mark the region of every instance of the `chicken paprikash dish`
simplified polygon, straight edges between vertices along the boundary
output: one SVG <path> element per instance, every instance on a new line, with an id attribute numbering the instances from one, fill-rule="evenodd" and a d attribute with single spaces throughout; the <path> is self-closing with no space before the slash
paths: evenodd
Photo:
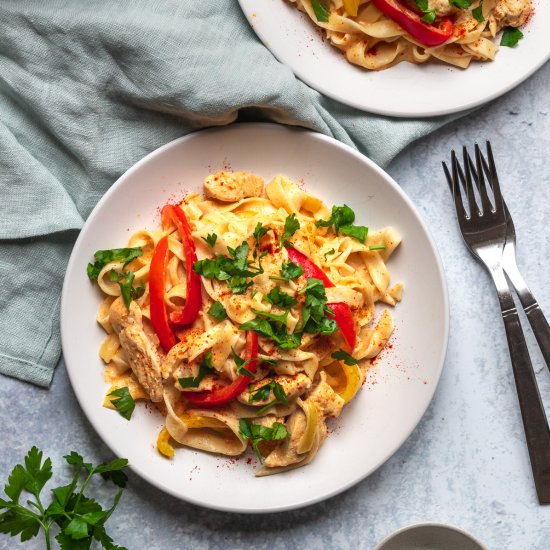
<path id="1" fill-rule="evenodd" d="M 466 69 L 472 61 L 489 61 L 494 59 L 499 48 L 495 40 L 500 33 L 499 46 L 514 47 L 523 36 L 520 29 L 528 20 L 532 12 L 532 0 L 286 0 L 307 15 L 334 47 L 342 51 L 350 63 L 372 70 L 387 69 L 402 61 L 419 64 L 435 60 Z"/>
<path id="2" fill-rule="evenodd" d="M 107 334 L 98 352 L 105 364 L 104 377 L 109 386 L 104 404 L 130 420 L 137 400 L 146 400 L 166 417 L 157 439 L 158 452 L 173 458 L 176 449 L 188 447 L 228 456 L 242 455 L 250 446 L 262 463 L 256 475 L 269 475 L 310 463 L 327 437 L 329 419 L 337 417 L 360 390 L 371 361 L 383 350 L 394 328 L 389 308 L 401 300 L 402 283 L 391 284 L 386 263 L 401 241 L 396 229 L 388 227 L 375 231 L 355 223 L 355 212 L 347 205 L 329 207 L 284 176 L 277 176 L 265 186 L 261 177 L 245 172 L 222 171 L 205 177 L 203 194 L 190 193 L 178 204 L 167 204 L 161 210 L 161 228 L 134 232 L 125 248 L 98 250 L 87 271 L 90 279 L 97 282 L 104 296 L 96 319 Z"/>

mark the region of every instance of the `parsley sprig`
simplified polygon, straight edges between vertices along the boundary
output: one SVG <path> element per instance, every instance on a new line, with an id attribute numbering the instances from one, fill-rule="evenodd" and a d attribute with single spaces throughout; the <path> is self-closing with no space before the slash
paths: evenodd
<path id="1" fill-rule="evenodd" d="M 74 451 L 64 457 L 67 463 L 74 468 L 73 478 L 69 484 L 52 489 L 53 499 L 47 507 L 43 504 L 40 494 L 48 480 L 52 477 L 52 463 L 50 458 L 43 459 L 43 452 L 33 446 L 25 457 L 24 464 L 17 464 L 13 469 L 4 488 L 5 493 L 10 500 L 0 499 L 0 532 L 15 536 L 19 535 L 22 542 L 33 539 L 43 528 L 47 550 L 51 548 L 51 536 L 57 525 L 58 532 L 55 538 L 62 549 L 88 549 L 95 538 L 107 550 L 126 550 L 122 547 L 115 545 L 112 538 L 106 533 L 105 524 L 117 506 L 128 479 L 123 470 L 128 464 L 127 459 L 119 459 L 93 467 L 91 463 L 85 463 L 83 457 Z M 95 500 L 84 493 L 93 477 L 98 475 L 113 482 L 119 489 L 110 508 L 105 509 Z M 26 501 L 27 507 L 20 502 L 24 492 L 30 497 Z M 78 490 L 82 473 L 86 475 Z"/>
<path id="2" fill-rule="evenodd" d="M 339 349 L 331 354 L 331 357 L 338 360 L 343 361 L 346 365 L 350 366 L 357 365 L 358 363 L 357 359 L 356 359 L 348 353 L 341 349 Z"/>
<path id="3" fill-rule="evenodd" d="M 328 220 L 319 220 L 315 223 L 317 227 L 327 227 L 334 226 L 335 233 L 338 235 L 340 231 L 345 234 L 355 238 L 362 243 L 364 243 L 368 234 L 368 228 L 364 226 L 359 226 L 352 224 L 355 220 L 355 213 L 350 207 L 344 204 L 343 206 L 333 206 L 331 216 Z"/>
<path id="4" fill-rule="evenodd" d="M 239 419 L 239 432 L 242 438 L 248 440 L 252 443 L 252 448 L 260 460 L 263 461 L 263 458 L 259 450 L 258 445 L 263 441 L 272 441 L 283 440 L 288 436 L 288 432 L 283 424 L 279 422 L 274 422 L 271 427 L 268 427 L 256 424 L 246 419 Z"/>
<path id="5" fill-rule="evenodd" d="M 227 281 L 228 286 L 232 290 L 234 294 L 243 294 L 253 283 L 247 279 L 264 272 L 260 262 L 263 255 L 261 255 L 257 266 L 248 261 L 248 255 L 250 248 L 249 244 L 244 240 L 242 244 L 235 248 L 228 247 L 229 257 L 219 254 L 213 259 L 206 258 L 198 261 L 193 264 L 193 270 L 197 273 L 207 278 L 214 278 L 220 281 Z"/>
<path id="6" fill-rule="evenodd" d="M 134 286 L 133 283 L 135 276 L 134 272 L 126 272 L 120 273 L 113 269 L 109 271 L 109 281 L 118 283 L 125 306 L 129 311 L 131 301 L 139 298 L 144 294 L 145 288 L 145 284 L 142 280 L 138 286 Z"/>
<path id="7" fill-rule="evenodd" d="M 119 413 L 122 416 L 127 420 L 130 420 L 133 412 L 135 408 L 135 401 L 130 393 L 129 388 L 125 386 L 114 390 L 107 395 L 116 397 L 111 400 L 111 403 Z"/>
<path id="8" fill-rule="evenodd" d="M 292 261 L 284 262 L 283 263 L 280 270 L 281 277 L 273 276 L 268 277 L 273 280 L 278 280 L 288 282 L 291 280 L 294 280 L 300 277 L 304 272 L 302 267 L 298 264 L 293 263 Z"/>
<path id="9" fill-rule="evenodd" d="M 272 407 L 278 403 L 286 405 L 288 404 L 288 399 L 283 387 L 274 378 L 268 383 L 254 390 L 253 385 L 249 386 L 249 403 L 252 404 L 256 401 L 266 401 L 272 392 L 274 399 L 262 407 L 257 411 L 257 415 L 261 415 L 268 411 Z"/>
<path id="10" fill-rule="evenodd" d="M 124 248 L 104 250 L 99 250 L 95 252 L 94 257 L 95 261 L 93 264 L 89 263 L 87 267 L 87 273 L 90 280 L 95 281 L 103 268 L 109 263 L 117 261 L 123 262 L 123 268 L 134 259 L 142 255 L 142 247 L 135 247 L 133 248 Z"/>
<path id="11" fill-rule="evenodd" d="M 286 217 L 284 225 L 283 233 L 279 239 L 279 248 L 281 248 L 289 242 L 289 240 L 300 227 L 300 222 L 296 219 L 296 215 L 294 213 Z"/>
<path id="12" fill-rule="evenodd" d="M 334 333 L 337 329 L 336 321 L 326 316 L 326 314 L 335 314 L 327 305 L 327 300 L 324 283 L 321 280 L 313 278 L 308 278 L 308 283 L 303 289 L 299 291 L 300 294 L 305 293 L 306 297 L 305 303 L 302 312 L 302 319 L 300 324 L 298 330 L 314 334 L 330 335 Z"/>

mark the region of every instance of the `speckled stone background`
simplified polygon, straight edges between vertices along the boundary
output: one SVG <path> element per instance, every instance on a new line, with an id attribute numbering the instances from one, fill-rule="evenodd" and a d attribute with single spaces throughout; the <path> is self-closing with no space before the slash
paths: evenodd
<path id="1" fill-rule="evenodd" d="M 327 549 L 370 549 L 390 532 L 414 522 L 446 522 L 461 527 L 481 539 L 490 549 L 543 550 L 550 548 L 550 505 L 540 506 L 536 499 L 507 348 L 496 295 L 486 274 L 468 253 L 460 238 L 440 164 L 453 148 L 490 138 L 495 150 L 503 191 L 516 225 L 519 265 L 541 306 L 550 316 L 550 161 L 550 64 L 546 64 L 536 75 L 505 96 L 409 147 L 391 165 L 388 172 L 400 183 L 424 217 L 439 248 L 447 274 L 451 309 L 451 326 L 447 360 L 436 395 L 424 418 L 405 444 L 385 465 L 357 486 L 321 504 L 293 512 L 255 516 L 229 514 L 203 509 L 171 498 L 130 473 L 130 484 L 109 524 L 114 540 L 130 549 L 284 549 L 288 548 Z M 95 462 L 113 458 L 80 411 L 61 361 L 49 392 L 6 377 L 0 380 L 0 441 L 0 480 L 4 481 L 9 471 L 35 443 L 60 466 L 63 455 L 74 448 Z M 529 342 L 543 398 L 550 412 L 550 375 L 527 328 Z M 24 545 L 0 534 L 0 548 L 43 548 L 42 538 Z"/>

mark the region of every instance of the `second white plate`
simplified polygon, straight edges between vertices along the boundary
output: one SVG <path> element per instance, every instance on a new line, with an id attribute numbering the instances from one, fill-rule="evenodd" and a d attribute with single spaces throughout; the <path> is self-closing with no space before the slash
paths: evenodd
<path id="1" fill-rule="evenodd" d="M 242 9 L 252 27 L 262 41 L 280 61 L 289 67 L 301 80 L 329 97 L 365 111 L 399 117 L 428 117 L 453 113 L 478 106 L 495 98 L 508 91 L 526 79 L 550 58 L 550 41 L 548 37 L 547 25 L 550 20 L 550 1 L 534 0 L 534 15 L 523 31 L 525 36 L 515 48 L 501 47 L 494 62 L 474 63 L 466 70 L 436 63 L 414 65 L 404 62 L 384 71 L 376 72 L 366 70 L 348 63 L 343 54 L 323 39 L 309 18 L 285 0 L 239 0 Z"/>

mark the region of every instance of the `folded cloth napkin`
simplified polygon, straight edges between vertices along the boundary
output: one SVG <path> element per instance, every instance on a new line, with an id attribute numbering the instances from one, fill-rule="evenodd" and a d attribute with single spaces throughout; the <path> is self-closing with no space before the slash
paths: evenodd
<path id="1" fill-rule="evenodd" d="M 87 0 L 25 0 L 5 0 L 0 4 L 0 321 L 0 372 L 43 386 L 49 386 L 60 354 L 59 303 L 65 267 L 78 231 L 100 197 L 124 171 L 149 152 L 174 139 L 198 128 L 228 124 L 236 120 L 270 120 L 285 124 L 298 125 L 327 134 L 357 148 L 383 166 L 410 142 L 447 122 L 448 118 L 421 120 L 393 119 L 367 114 L 324 97 L 295 78 L 291 70 L 278 62 L 256 37 L 234 0 L 204 0 L 197 2 L 174 0 Z"/>

